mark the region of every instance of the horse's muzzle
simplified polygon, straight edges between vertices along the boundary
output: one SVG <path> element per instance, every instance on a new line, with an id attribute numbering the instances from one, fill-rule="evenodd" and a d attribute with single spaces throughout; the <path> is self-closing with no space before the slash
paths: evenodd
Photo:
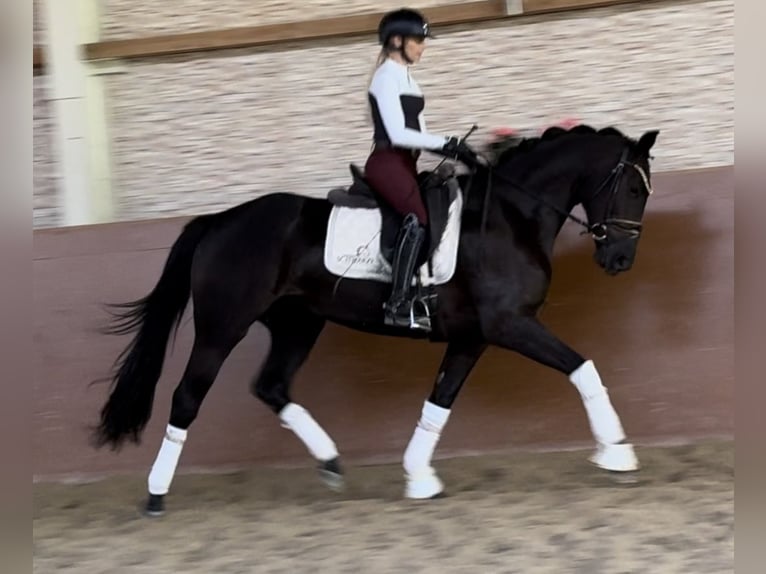
<path id="1" fill-rule="evenodd" d="M 615 275 L 632 269 L 636 253 L 637 243 L 634 239 L 625 239 L 612 243 L 602 243 L 598 244 L 594 256 L 596 263 L 605 270 L 608 275 Z"/>

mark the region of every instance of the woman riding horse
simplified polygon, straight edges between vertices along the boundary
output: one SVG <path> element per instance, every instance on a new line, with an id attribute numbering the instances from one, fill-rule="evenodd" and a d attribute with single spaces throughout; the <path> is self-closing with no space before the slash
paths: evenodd
<path id="1" fill-rule="evenodd" d="M 417 161 L 421 148 L 452 157 L 471 156 L 471 152 L 459 138 L 428 133 L 423 115 L 424 97 L 409 68 L 420 60 L 425 49 L 425 39 L 432 36 L 427 20 L 418 12 L 406 8 L 387 13 L 379 22 L 378 37 L 382 47 L 377 68 L 369 85 L 368 96 L 374 128 L 374 146 L 365 166 L 366 177 L 377 193 L 405 218 L 394 252 L 392 276 L 392 293 L 385 307 L 385 324 L 430 330 L 428 317 L 413 312 L 414 319 L 411 323 L 410 310 L 412 303 L 408 297 L 418 255 L 424 241 L 427 216 L 417 180 Z"/>

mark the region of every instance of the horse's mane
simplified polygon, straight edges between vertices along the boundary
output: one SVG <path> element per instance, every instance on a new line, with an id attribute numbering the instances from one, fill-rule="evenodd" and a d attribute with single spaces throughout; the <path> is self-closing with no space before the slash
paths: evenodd
<path id="1" fill-rule="evenodd" d="M 551 141 L 559 138 L 564 135 L 573 134 L 594 134 L 608 136 L 617 136 L 622 138 L 629 139 L 621 131 L 614 127 L 610 126 L 598 130 L 586 124 L 580 124 L 568 129 L 556 126 L 548 128 L 539 136 L 521 139 L 517 144 L 509 147 L 498 154 L 494 163 L 497 164 L 507 161 L 520 155 L 528 153 L 537 148 L 541 143 Z"/>

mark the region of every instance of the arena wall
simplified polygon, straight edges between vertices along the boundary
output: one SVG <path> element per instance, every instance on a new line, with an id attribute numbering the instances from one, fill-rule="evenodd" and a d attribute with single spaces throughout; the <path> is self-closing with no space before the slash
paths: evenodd
<path id="1" fill-rule="evenodd" d="M 318 196 L 349 181 L 348 162 L 363 163 L 369 150 L 371 129 L 367 116 L 366 87 L 377 53 L 374 35 L 133 60 L 122 61 L 119 72 L 106 76 L 109 133 L 113 149 L 113 187 L 116 221 L 191 215 L 221 209 L 276 190 Z M 416 74 L 427 96 L 428 129 L 437 133 L 461 134 L 475 122 L 481 126 L 473 141 L 481 145 L 494 127 L 508 126 L 531 132 L 570 116 L 599 127 L 612 124 L 634 136 L 648 129 L 661 129 L 654 169 L 662 171 L 733 165 L 734 63 L 733 0 L 677 1 L 636 3 L 440 28 Z M 241 0 L 184 2 L 183 8 L 144 1 L 110 0 L 102 5 L 101 20 L 104 40 L 234 26 L 284 22 L 384 9 L 396 3 L 360 0 L 313 2 L 259 2 L 257 10 Z M 55 152 L 50 147 L 50 110 L 46 103 L 46 80 L 44 75 L 35 79 L 35 227 L 52 227 L 60 224 Z M 416 7 L 430 7 L 438 2 L 413 2 Z M 435 157 L 422 161 L 426 168 Z M 44 22 L 38 35 L 44 39 Z"/>

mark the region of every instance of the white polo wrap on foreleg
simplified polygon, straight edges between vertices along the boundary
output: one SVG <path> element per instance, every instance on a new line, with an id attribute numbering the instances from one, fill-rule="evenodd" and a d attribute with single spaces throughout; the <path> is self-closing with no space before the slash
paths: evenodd
<path id="1" fill-rule="evenodd" d="M 598 442 L 609 445 L 617 443 L 625 439 L 624 431 L 618 416 L 610 401 L 607 390 L 603 385 L 599 375 L 591 359 L 582 364 L 579 368 L 572 372 L 569 378 L 581 395 L 594 436 Z"/>
<path id="2" fill-rule="evenodd" d="M 148 478 L 148 489 L 150 494 L 157 495 L 165 495 L 168 491 L 174 476 L 175 472 L 187 435 L 187 430 L 181 429 L 167 424 L 166 432 L 159 451 Z"/>
<path id="3" fill-rule="evenodd" d="M 304 407 L 295 403 L 290 403 L 280 411 L 279 417 L 282 422 L 282 426 L 291 430 L 300 438 L 314 457 L 322 462 L 336 458 L 338 454 L 335 443 Z"/>
<path id="4" fill-rule="evenodd" d="M 442 431 L 450 415 L 450 410 L 426 401 L 422 409 L 421 415 L 411 439 L 404 454 L 403 465 L 409 476 L 413 477 L 425 471 L 430 471 L 432 455 L 439 440 Z"/>

